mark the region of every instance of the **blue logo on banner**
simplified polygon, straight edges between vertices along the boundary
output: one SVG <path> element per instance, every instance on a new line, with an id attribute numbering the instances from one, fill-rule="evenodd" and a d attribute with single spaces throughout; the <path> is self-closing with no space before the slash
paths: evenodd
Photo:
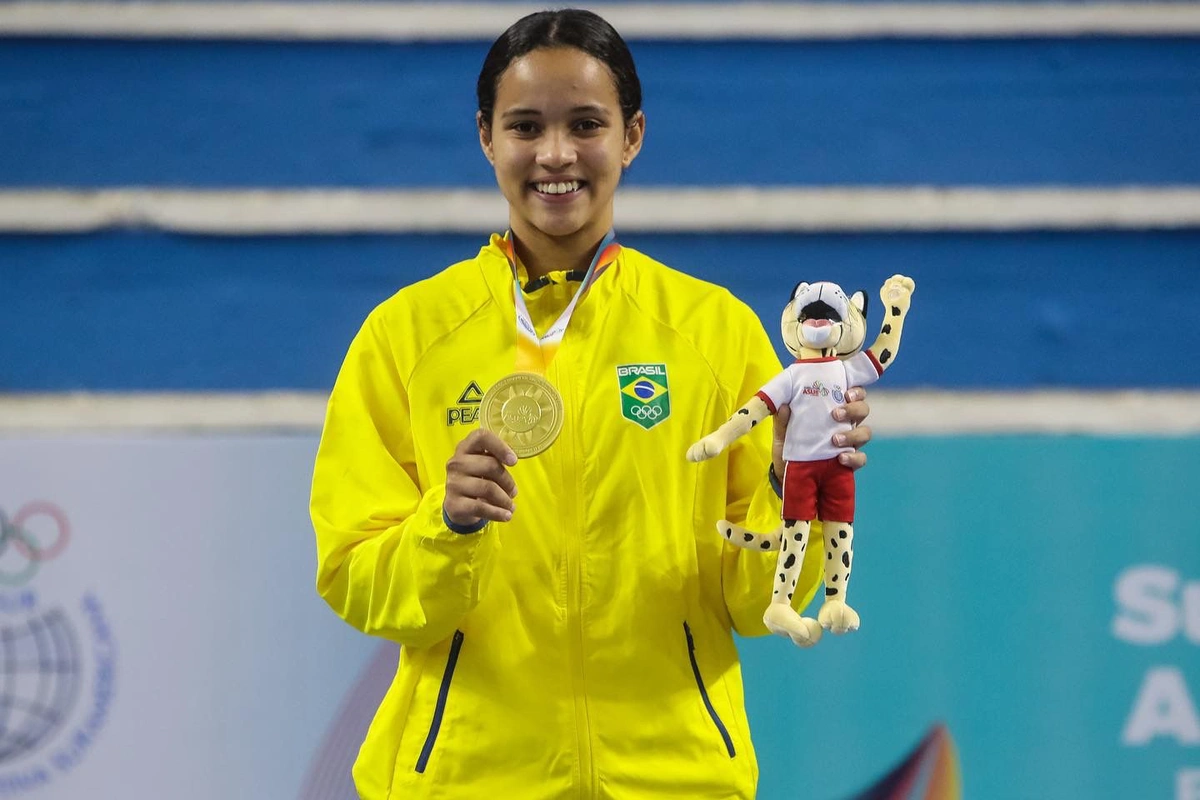
<path id="1" fill-rule="evenodd" d="M 56 777 L 74 770 L 85 758 L 107 720 L 114 687 L 115 647 L 103 606 L 94 592 L 84 592 L 77 602 L 65 606 L 42 603 L 36 580 L 42 566 L 62 553 L 70 539 L 70 526 L 64 511 L 51 503 L 37 502 L 24 505 L 10 517 L 0 508 L 0 706 L 7 710 L 0 718 L 0 797 L 7 797 L 49 785 Z"/>

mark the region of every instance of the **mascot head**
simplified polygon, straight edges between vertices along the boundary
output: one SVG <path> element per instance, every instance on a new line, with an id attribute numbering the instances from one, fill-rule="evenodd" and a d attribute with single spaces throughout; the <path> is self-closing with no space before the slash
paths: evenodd
<path id="1" fill-rule="evenodd" d="M 860 290 L 848 297 L 839 285 L 829 282 L 801 283 L 794 288 L 790 300 L 783 310 L 781 326 L 784 343 L 793 357 L 802 358 L 801 351 L 819 351 L 824 354 L 845 358 L 856 353 L 864 347 L 866 335 L 866 293 Z"/>

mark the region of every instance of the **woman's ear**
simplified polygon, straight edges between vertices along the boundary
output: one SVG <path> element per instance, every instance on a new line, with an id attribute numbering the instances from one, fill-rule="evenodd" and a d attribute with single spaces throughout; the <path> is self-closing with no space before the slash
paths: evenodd
<path id="1" fill-rule="evenodd" d="M 476 120 L 481 149 L 489 162 L 494 165 L 494 154 L 492 142 L 492 135 L 490 123 L 486 122 L 481 111 L 477 111 Z"/>
<path id="2" fill-rule="evenodd" d="M 622 162 L 623 168 L 628 168 L 641 150 L 644 139 L 645 127 L 645 116 L 642 111 L 638 111 L 633 118 L 626 126 Z"/>

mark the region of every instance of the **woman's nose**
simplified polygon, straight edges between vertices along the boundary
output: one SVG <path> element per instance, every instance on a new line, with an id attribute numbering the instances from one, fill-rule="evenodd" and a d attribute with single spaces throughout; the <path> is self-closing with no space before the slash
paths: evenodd
<path id="1" fill-rule="evenodd" d="M 573 164 L 576 160 L 576 152 L 569 135 L 561 132 L 547 132 L 542 141 L 536 160 L 539 165 L 550 168 L 557 168 Z"/>

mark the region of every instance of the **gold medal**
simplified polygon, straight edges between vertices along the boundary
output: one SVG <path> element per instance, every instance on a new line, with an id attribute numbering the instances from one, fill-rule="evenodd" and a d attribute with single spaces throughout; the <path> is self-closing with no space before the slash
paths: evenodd
<path id="1" fill-rule="evenodd" d="M 538 455 L 544 451 L 554 442 L 562 427 L 564 416 L 564 408 L 561 396 L 549 381 L 534 373 L 520 372 L 504 377 L 493 385 L 483 396 L 480 409 L 480 423 L 482 428 L 496 433 L 522 458 Z"/>

